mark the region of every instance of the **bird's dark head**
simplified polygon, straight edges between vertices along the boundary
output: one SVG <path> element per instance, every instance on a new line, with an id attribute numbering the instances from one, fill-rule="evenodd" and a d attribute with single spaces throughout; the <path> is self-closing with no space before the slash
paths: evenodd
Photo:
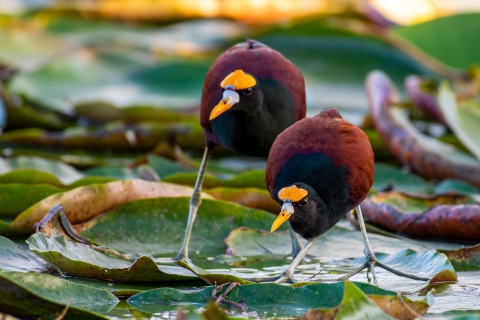
<path id="1" fill-rule="evenodd" d="M 257 79 L 252 75 L 241 70 L 236 70 L 228 75 L 221 83 L 220 85 L 223 90 L 223 98 L 213 109 L 210 114 L 209 120 L 213 120 L 229 110 L 247 112 L 255 112 L 259 106 L 263 104 L 263 94 L 260 89 L 260 85 Z"/>
<path id="2" fill-rule="evenodd" d="M 328 220 L 328 214 L 326 204 L 314 189 L 305 183 L 298 182 L 283 188 L 278 193 L 278 198 L 282 207 L 279 215 L 271 227 L 271 232 L 273 232 L 281 226 L 284 222 L 289 221 L 294 231 L 301 235 L 304 239 L 310 239 L 314 238 L 328 230 L 331 226 Z"/>

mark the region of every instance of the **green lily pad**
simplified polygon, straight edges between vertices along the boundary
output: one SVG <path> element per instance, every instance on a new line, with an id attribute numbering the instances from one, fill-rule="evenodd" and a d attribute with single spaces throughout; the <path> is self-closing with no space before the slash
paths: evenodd
<path id="1" fill-rule="evenodd" d="M 190 168 L 180 165 L 173 161 L 162 157 L 151 154 L 148 154 L 147 159 L 149 164 L 156 172 L 160 178 L 173 174 L 181 172 L 196 172 L 199 170 L 197 169 Z"/>
<path id="2" fill-rule="evenodd" d="M 25 249 L 8 239 L 0 236 L 0 271 L 10 271 L 33 272 L 39 272 L 41 273 L 46 272 L 51 269 L 50 265 L 35 255 L 30 251 Z"/>
<path id="3" fill-rule="evenodd" d="M 395 33 L 410 41 L 428 54 L 445 63 L 457 68 L 466 68 L 475 63 L 479 62 L 478 54 L 480 47 L 476 41 L 480 28 L 478 22 L 480 14 L 476 13 L 470 13 L 466 14 L 460 14 L 443 17 L 433 20 L 407 27 L 401 27 L 394 29 Z"/>
<path id="4" fill-rule="evenodd" d="M 115 210 L 76 227 L 77 231 L 83 236 L 121 252 L 135 252 L 142 255 L 165 256 L 171 257 L 177 254 L 181 246 L 189 210 L 189 197 L 181 197 L 177 198 L 165 198 L 149 199 L 127 203 L 118 206 Z M 251 209 L 227 202 L 203 199 L 193 229 L 192 240 L 189 250 L 190 258 L 194 259 L 218 255 L 225 252 L 224 240 L 230 231 L 240 226 L 249 226 L 255 228 L 267 228 L 273 219 L 272 215 L 264 211 Z"/>
<path id="5" fill-rule="evenodd" d="M 88 245 L 67 240 L 64 236 L 49 237 L 41 233 L 34 233 L 27 241 L 31 250 L 54 266 L 63 273 L 69 275 L 103 280 L 107 281 L 140 282 L 188 281 L 197 278 L 194 274 L 183 268 L 174 266 L 159 266 L 150 257 L 144 256 L 140 257 L 133 262 L 118 258 L 102 252 L 93 249 Z"/>
<path id="6" fill-rule="evenodd" d="M 53 186 L 42 184 L 33 185 L 13 184 L 0 184 L 0 215 L 5 216 L 16 217 L 16 216 L 36 203 L 53 194 L 64 191 L 65 190 Z"/>
<path id="7" fill-rule="evenodd" d="M 97 312 L 108 312 L 117 304 L 118 300 L 114 295 L 107 291 L 80 284 L 73 283 L 50 275 L 13 272 L 0 272 L 0 291 L 2 298 L 0 301 L 0 310 L 7 311 L 11 314 L 21 317 L 45 317 L 46 315 L 59 316 L 67 308 L 64 319 L 107 319 Z"/>
<path id="8" fill-rule="evenodd" d="M 436 194 L 440 194 L 450 192 L 455 192 L 467 194 L 480 194 L 480 189 L 469 183 L 463 181 L 452 179 L 446 179 L 434 186 L 434 193 Z"/>
<path id="9" fill-rule="evenodd" d="M 299 287 L 287 286 L 270 283 L 266 284 L 249 284 L 236 287 L 224 298 L 247 307 L 249 312 L 254 311 L 259 314 L 263 314 L 267 317 L 298 317 L 304 315 L 309 309 L 320 308 L 328 310 L 348 307 L 350 303 L 349 297 L 361 290 L 353 283 L 347 281 L 330 284 L 311 284 Z M 208 287 L 200 290 L 180 290 L 172 288 L 164 288 L 149 290 L 133 296 L 128 299 L 128 303 L 137 309 L 150 314 L 175 309 L 179 306 L 187 304 L 197 307 L 206 306 L 211 299 L 214 287 Z M 418 311 L 426 311 L 427 304 L 421 301 L 413 302 L 405 298 L 406 303 Z M 377 312 L 384 313 L 362 292 L 361 297 L 367 300 L 362 301 Z M 388 297 L 396 297 L 396 293 L 391 291 L 383 291 L 379 294 Z M 223 303 L 222 308 L 230 309 L 228 304 Z M 362 290 L 373 286 L 363 285 Z M 361 307 L 355 311 L 359 312 L 364 308 Z"/>
<path id="10" fill-rule="evenodd" d="M 32 169 L 26 168 L 24 169 L 17 169 L 4 173 L 0 175 L 0 183 L 5 184 L 16 184 L 44 184 L 54 186 L 60 188 L 65 185 L 58 179 L 56 175 L 43 171 L 36 169 Z"/>
<path id="11" fill-rule="evenodd" d="M 50 132 L 42 129 L 36 128 L 19 129 L 10 131 L 1 136 L 0 142 L 12 144 L 30 146 L 36 146 L 40 145 L 58 148 L 73 149 L 80 149 L 98 151 L 112 150 L 118 152 L 150 151 L 160 142 L 170 142 L 175 141 L 181 148 L 190 149 L 194 148 L 199 149 L 204 146 L 204 141 L 203 134 L 199 133 L 202 129 L 197 121 L 188 121 L 167 123 L 163 122 L 147 121 L 138 122 L 134 124 L 128 124 L 122 121 L 113 121 L 96 128 L 89 128 L 81 126 L 76 126 L 68 128 L 60 132 Z"/>
<path id="12" fill-rule="evenodd" d="M 466 101 L 459 104 L 456 97 L 455 93 L 452 91 L 447 83 L 443 83 L 440 87 L 438 94 L 438 105 L 442 112 L 443 116 L 449 127 L 467 148 L 480 160 L 480 139 L 478 139 L 478 124 L 480 121 L 480 104 L 474 101 Z"/>
<path id="13" fill-rule="evenodd" d="M 220 285 L 235 282 L 241 285 L 252 282 L 244 280 L 242 278 L 237 276 L 233 273 L 225 274 L 220 272 L 216 273 L 207 271 L 193 264 L 191 260 L 187 259 L 182 260 L 177 262 L 178 265 L 190 271 L 203 280 L 211 285 Z"/>
<path id="14" fill-rule="evenodd" d="M 422 193 L 427 194 L 431 192 L 431 187 L 429 183 L 422 178 L 414 174 L 405 172 L 400 169 L 390 165 L 382 163 L 377 162 L 375 165 L 375 172 L 374 183 L 372 187 L 374 189 L 377 191 L 381 191 L 387 188 L 393 188 L 393 190 L 404 191 L 414 193 Z"/>
<path id="15" fill-rule="evenodd" d="M 62 183 L 62 184 L 67 185 L 83 177 L 83 175 L 77 170 L 71 166 L 58 161 L 49 160 L 38 157 L 30 156 L 31 157 L 23 156 L 19 156 L 12 158 L 6 159 L 0 158 L 0 174 L 6 173 L 16 169 L 34 169 L 48 173 L 49 173 L 57 177 Z"/>

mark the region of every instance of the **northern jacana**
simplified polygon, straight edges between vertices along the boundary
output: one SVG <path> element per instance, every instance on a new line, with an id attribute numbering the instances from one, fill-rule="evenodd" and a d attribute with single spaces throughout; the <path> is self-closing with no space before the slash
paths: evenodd
<path id="1" fill-rule="evenodd" d="M 188 258 L 188 250 L 191 233 L 196 214 L 201 202 L 201 189 L 206 166 L 215 146 L 221 146 L 242 155 L 256 157 L 266 157 L 276 137 L 284 130 L 297 121 L 304 118 L 306 113 L 305 90 L 304 80 L 300 71 L 288 60 L 276 51 L 261 43 L 247 38 L 245 43 L 239 43 L 221 54 L 209 70 L 206 76 L 202 92 L 200 111 L 200 122 L 203 128 L 206 142 L 206 147 L 190 203 L 189 216 L 183 245 L 175 260 Z M 299 251 L 300 244 L 292 230 L 292 237 L 294 248 L 294 253 Z"/>
<path id="2" fill-rule="evenodd" d="M 288 128 L 277 137 L 272 147 L 268 158 L 266 170 L 266 184 L 271 195 L 281 206 L 281 212 L 272 225 L 271 233 L 288 220 L 293 230 L 308 241 L 283 274 L 275 278 L 264 279 L 261 281 L 293 282 L 294 270 L 314 243 L 316 238 L 330 229 L 351 210 L 355 208 L 364 240 L 366 259 L 365 263 L 356 270 L 337 280 L 345 280 L 366 268 L 371 269 L 375 284 L 377 283 L 374 271 L 376 265 L 398 275 L 418 280 L 427 280 L 429 279 L 406 274 L 391 268 L 378 261 L 369 244 L 360 208 L 361 202 L 366 198 L 373 183 L 374 175 L 374 154 L 368 138 L 362 130 L 344 120 L 336 109 L 328 109 L 314 117 L 301 120 Z"/>

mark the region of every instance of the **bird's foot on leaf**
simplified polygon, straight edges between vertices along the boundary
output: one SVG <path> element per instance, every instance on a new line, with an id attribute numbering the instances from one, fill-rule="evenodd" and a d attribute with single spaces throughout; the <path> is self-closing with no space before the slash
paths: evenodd
<path id="1" fill-rule="evenodd" d="M 236 286 L 240 286 L 240 283 L 236 282 L 233 282 L 229 283 L 225 283 L 216 287 L 213 291 L 211 297 L 215 304 L 217 305 L 222 302 L 226 303 L 232 306 L 244 309 L 246 308 L 245 305 L 225 299 L 229 292 L 233 290 Z M 217 294 L 223 290 L 226 286 L 228 286 L 226 290 L 218 297 L 217 298 Z"/>
<path id="2" fill-rule="evenodd" d="M 379 261 L 374 254 L 368 254 L 366 257 L 366 261 L 358 268 L 352 272 L 336 280 L 341 281 L 348 279 L 365 269 L 371 271 L 374 284 L 378 287 L 378 282 L 376 276 L 374 268 L 377 266 L 394 274 L 399 276 L 421 281 L 428 281 L 431 279 L 423 277 L 420 277 L 402 272 L 392 268 L 386 265 Z M 367 275 L 368 278 L 368 272 Z"/>

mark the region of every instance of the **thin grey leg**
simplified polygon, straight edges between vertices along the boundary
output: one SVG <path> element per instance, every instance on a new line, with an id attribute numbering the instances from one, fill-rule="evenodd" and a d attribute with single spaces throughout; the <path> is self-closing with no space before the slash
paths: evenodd
<path id="1" fill-rule="evenodd" d="M 189 214 L 183 243 L 181 248 L 178 254 L 175 259 L 176 260 L 188 259 L 188 250 L 191 234 L 198 209 L 201 203 L 201 192 L 205 171 L 212 152 L 212 149 L 207 146 L 204 153 L 202 161 L 197 178 L 192 196 L 190 201 Z"/>
<path id="2" fill-rule="evenodd" d="M 302 245 L 298 235 L 296 234 L 291 225 L 290 224 L 290 229 L 292 244 L 292 259 L 296 259 L 295 258 L 299 253 L 301 250 Z"/>
<path id="3" fill-rule="evenodd" d="M 336 280 L 345 280 L 349 278 L 363 270 L 363 269 L 368 268 L 372 271 L 373 280 L 375 285 L 378 285 L 374 269 L 375 265 L 399 276 L 409 278 L 416 280 L 425 281 L 429 281 L 429 278 L 421 277 L 401 272 L 386 265 L 378 261 L 370 245 L 367 234 L 366 229 L 363 218 L 362 212 L 360 206 L 357 206 L 355 209 L 357 213 L 357 217 L 358 221 L 363 237 L 365 249 L 365 255 L 366 259 L 365 263 L 358 268 L 354 271 Z"/>

